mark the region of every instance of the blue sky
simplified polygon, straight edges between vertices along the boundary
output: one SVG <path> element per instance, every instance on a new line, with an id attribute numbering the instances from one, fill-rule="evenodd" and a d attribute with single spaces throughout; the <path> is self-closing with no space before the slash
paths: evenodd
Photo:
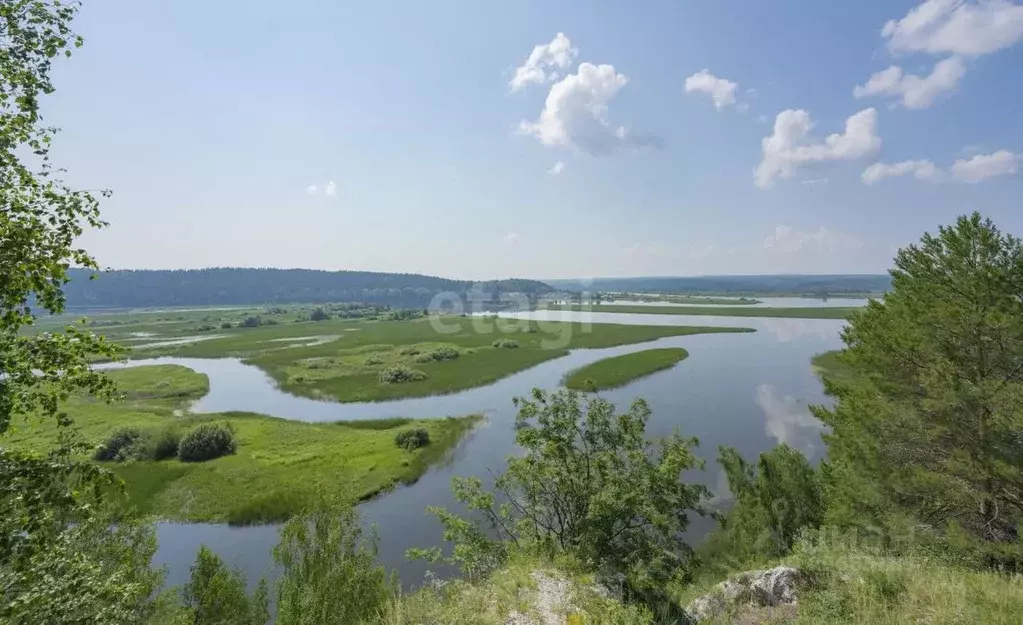
<path id="1" fill-rule="evenodd" d="M 1023 235 L 1023 116 L 1023 6 L 1006 0 L 820 1 L 475 2 L 448 0 L 393 2 L 92 0 L 83 9 L 76 24 L 87 45 L 54 71 L 58 91 L 45 104 L 46 121 L 63 128 L 54 154 L 74 185 L 114 190 L 103 209 L 111 227 L 82 239 L 103 265 L 118 268 L 266 266 L 415 272 L 464 278 L 863 272 L 885 271 L 895 249 L 963 213 L 977 209 L 1011 232 Z"/>

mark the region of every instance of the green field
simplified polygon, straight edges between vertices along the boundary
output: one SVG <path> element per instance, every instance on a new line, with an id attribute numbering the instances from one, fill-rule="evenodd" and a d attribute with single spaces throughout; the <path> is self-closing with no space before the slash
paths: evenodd
<path id="1" fill-rule="evenodd" d="M 298 395 L 342 401 L 372 401 L 445 394 L 491 383 L 516 372 L 568 353 L 570 349 L 608 347 L 650 341 L 665 337 L 714 332 L 746 332 L 750 329 L 734 328 L 567 323 L 450 315 L 402 321 L 338 320 L 293 322 L 253 328 L 234 327 L 209 333 L 213 338 L 192 343 L 132 349 L 131 358 L 166 356 L 211 358 L 235 356 L 266 371 L 282 389 Z M 400 383 L 382 383 L 381 372 L 399 365 L 425 374 L 425 379 Z M 145 338 L 151 343 L 188 336 L 187 331 L 177 324 L 174 331 Z M 136 331 L 138 326 L 128 324 L 111 333 L 100 328 L 111 340 Z M 517 347 L 494 347 L 495 341 L 512 340 Z M 444 358 L 432 359 L 433 354 L 447 353 Z M 195 321 L 182 322 L 186 328 Z"/>
<path id="2" fill-rule="evenodd" d="M 571 349 L 611 347 L 697 333 L 753 331 L 745 328 L 648 326 L 537 321 L 480 316 L 443 315 L 402 320 L 387 319 L 402 312 L 373 308 L 346 311 L 341 304 L 325 306 L 333 318 L 312 322 L 309 315 L 319 307 L 304 305 L 218 309 L 212 308 L 105 313 L 86 318 L 91 330 L 127 347 L 129 358 L 140 359 L 167 356 L 208 358 L 235 357 L 266 371 L 283 390 L 302 396 L 348 402 L 385 400 L 451 393 L 491 383 L 516 372 L 567 354 Z M 54 331 L 79 317 L 68 316 L 42 319 L 35 329 Z M 394 367 L 413 370 L 413 380 L 383 382 L 381 376 Z M 259 318 L 257 327 L 245 327 L 244 321 Z M 359 319 L 338 319 L 342 315 L 366 315 Z M 514 343 L 507 347 L 494 347 L 503 339 Z"/>
<path id="3" fill-rule="evenodd" d="M 564 379 L 564 384 L 567 388 L 585 391 L 610 389 L 622 386 L 634 380 L 671 367 L 688 357 L 688 352 L 681 348 L 662 348 L 641 351 L 604 359 L 569 372 Z"/>
<path id="4" fill-rule="evenodd" d="M 709 316 L 747 317 L 778 318 L 839 319 L 846 319 L 858 307 L 815 307 L 793 308 L 751 307 L 723 307 L 678 306 L 618 305 L 595 305 L 589 306 L 571 305 L 551 306 L 550 310 L 559 310 L 606 313 Z"/>
<path id="5" fill-rule="evenodd" d="M 189 521 L 269 522 L 286 518 L 326 491 L 343 484 L 356 496 L 364 499 L 394 485 L 417 480 L 433 462 L 440 462 L 480 417 L 476 416 L 415 421 L 403 419 L 338 423 L 305 423 L 247 413 L 179 416 L 185 400 L 203 395 L 209 387 L 206 376 L 177 365 L 136 367 L 110 373 L 127 399 L 110 404 L 83 397 L 72 398 L 65 407 L 87 442 L 96 446 L 117 429 L 129 426 L 154 433 L 168 429 L 182 433 L 203 422 L 224 423 L 234 428 L 237 453 L 206 462 L 186 463 L 174 460 L 107 463 L 127 482 L 128 504 L 143 513 L 170 520 Z M 7 439 L 10 445 L 42 451 L 52 447 L 56 428 L 52 423 L 36 421 L 30 424 L 18 423 Z M 428 429 L 432 443 L 411 453 L 394 445 L 395 433 L 414 426 Z"/>

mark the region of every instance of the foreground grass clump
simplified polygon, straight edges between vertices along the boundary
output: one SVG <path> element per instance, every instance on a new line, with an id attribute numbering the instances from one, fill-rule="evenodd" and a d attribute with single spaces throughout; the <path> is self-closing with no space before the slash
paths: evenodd
<path id="1" fill-rule="evenodd" d="M 801 544 L 790 560 L 792 564 L 810 573 L 810 584 L 800 599 L 798 623 L 818 624 L 833 623 L 884 623 L 901 624 L 922 623 L 952 623 L 1017 624 L 1023 614 L 1023 577 L 959 568 L 920 554 L 884 555 L 838 547 L 825 549 Z"/>
<path id="2" fill-rule="evenodd" d="M 746 317 L 779 318 L 834 319 L 847 319 L 851 313 L 860 309 L 856 307 L 796 307 L 790 308 L 756 307 L 684 306 L 620 305 L 616 304 L 598 305 L 556 305 L 549 307 L 554 310 L 563 310 L 608 313 L 679 315 Z"/>
<path id="3" fill-rule="evenodd" d="M 688 352 L 681 348 L 661 348 L 641 351 L 600 360 L 570 372 L 565 378 L 564 384 L 567 388 L 584 391 L 612 389 L 622 386 L 634 380 L 671 367 L 688 357 Z"/>
<path id="4" fill-rule="evenodd" d="M 141 512 L 170 520 L 257 523 L 283 520 L 304 509 L 311 500 L 343 481 L 351 488 L 354 498 L 365 499 L 394 485 L 416 481 L 431 464 L 443 458 L 479 420 L 478 416 L 424 420 L 393 419 L 347 423 L 303 423 L 248 413 L 175 416 L 183 404 L 176 387 L 155 388 L 158 378 L 150 371 L 127 369 L 109 372 L 126 395 L 146 398 L 110 404 L 75 396 L 63 406 L 87 441 L 102 442 L 125 428 L 138 433 L 137 441 L 152 433 L 151 441 L 159 441 L 166 432 L 185 433 L 196 428 L 228 426 L 233 430 L 236 453 L 201 462 L 182 462 L 175 457 L 157 462 L 144 456 L 111 467 L 126 483 L 129 504 Z M 9 435 L 8 444 L 13 448 L 45 450 L 58 434 L 53 422 L 36 422 Z M 424 428 L 431 443 L 410 453 L 396 446 L 393 439 L 399 430 Z M 206 383 L 206 377 L 186 368 L 173 366 L 173 375 L 195 387 Z"/>
<path id="5" fill-rule="evenodd" d="M 451 623 L 481 625 L 504 625 L 511 622 L 545 623 L 551 617 L 570 625 L 589 623 L 611 623 L 625 625 L 653 625 L 656 621 L 645 607 L 624 604 L 599 590 L 594 576 L 563 557 L 555 561 L 520 554 L 512 557 L 511 561 L 483 578 L 474 580 L 456 579 L 441 585 L 427 585 L 414 593 L 393 597 L 379 622 L 397 625 L 408 625 L 424 623 Z"/>

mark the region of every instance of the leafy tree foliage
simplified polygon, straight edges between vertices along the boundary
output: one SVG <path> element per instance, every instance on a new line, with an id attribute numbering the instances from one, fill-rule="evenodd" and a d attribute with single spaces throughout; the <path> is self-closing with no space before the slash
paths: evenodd
<path id="1" fill-rule="evenodd" d="M 480 479 L 454 480 L 455 497 L 485 518 L 485 525 L 457 517 L 444 509 L 430 508 L 445 526 L 445 538 L 456 543 L 453 557 L 471 577 L 504 560 L 510 545 L 549 556 L 568 553 L 593 570 L 629 573 L 635 587 L 686 576 L 692 553 L 682 537 L 690 512 L 704 513 L 703 502 L 709 494 L 704 487 L 683 482 L 682 473 L 701 465 L 691 451 L 697 441 L 676 434 L 658 441 L 647 440 L 644 433 L 651 411 L 641 399 L 626 412 L 616 415 L 614 405 L 599 397 L 585 399 L 570 390 L 549 394 L 535 388 L 532 399 L 515 399 L 518 409 L 516 442 L 525 450 L 524 456 L 509 458 L 507 471 L 495 479 L 495 492 L 484 491 Z M 440 552 L 418 552 L 413 555 L 440 557 Z M 489 539 L 490 534 L 509 542 L 503 544 Z"/>
<path id="2" fill-rule="evenodd" d="M 261 580 L 256 590 L 251 596 L 247 593 L 245 578 L 241 572 L 227 567 L 221 558 L 203 545 L 192 568 L 190 580 L 182 589 L 182 598 L 189 622 L 195 625 L 263 625 L 269 621 L 268 592 L 265 580 Z"/>
<path id="3" fill-rule="evenodd" d="M 342 623 L 356 625 L 378 622 L 388 603 L 397 592 L 396 578 L 376 562 L 377 544 L 375 536 L 365 537 L 353 502 L 342 496 L 325 502 L 313 511 L 293 518 L 282 528 L 280 542 L 274 551 L 274 559 L 284 569 L 277 588 L 278 608 L 277 622 L 281 625 L 318 625 L 322 623 Z"/>
<path id="4" fill-rule="evenodd" d="M 738 561 L 773 558 L 787 554 L 792 548 L 802 528 L 818 528 L 824 521 L 826 504 L 820 478 L 802 453 L 786 445 L 781 445 L 761 455 L 755 465 L 746 462 L 734 448 L 721 447 L 719 451 L 719 463 L 723 466 L 735 504 L 727 516 L 722 519 L 725 534 L 716 538 L 727 543 L 726 557 Z"/>
<path id="5" fill-rule="evenodd" d="M 105 498 L 116 482 L 107 471 L 75 459 L 83 449 L 61 404 L 74 392 L 110 397 L 112 382 L 88 367 L 91 356 L 118 357 L 119 350 L 76 325 L 54 335 L 21 332 L 35 322 L 36 308 L 59 314 L 65 307 L 64 287 L 70 266 L 96 269 L 96 262 L 74 242 L 86 227 L 102 227 L 96 197 L 64 185 L 50 160 L 49 149 L 55 130 L 42 124 L 39 112 L 40 97 L 53 91 L 49 76 L 52 58 L 70 53 L 82 41 L 69 27 L 80 3 L 51 0 L 0 0 L 0 436 L 17 420 L 35 417 L 53 420 L 60 426 L 57 448 L 45 457 L 0 449 L 0 620 L 12 623 L 137 623 L 145 619 L 161 575 L 148 570 L 154 548 L 151 528 L 106 514 Z"/>
<path id="6" fill-rule="evenodd" d="M 73 623 L 130 624 L 143 622 L 152 611 L 151 597 L 162 581 L 162 572 L 149 569 L 156 545 L 152 527 L 104 513 L 103 496 L 117 485 L 111 474 L 87 462 L 78 462 L 57 451 L 45 457 L 15 453 L 0 447 L 0 554 L 0 622 L 24 625 Z"/>
<path id="7" fill-rule="evenodd" d="M 1018 542 L 1018 525 L 1023 516 L 1023 331 L 1023 248 L 1017 238 L 1000 232 L 993 223 L 974 213 L 904 249 L 896 257 L 891 292 L 853 316 L 842 336 L 847 348 L 839 358 L 846 369 L 841 379 L 826 379 L 827 388 L 838 400 L 834 409 L 815 408 L 814 413 L 832 428 L 829 442 L 829 497 L 833 509 L 863 524 L 885 515 L 891 502 L 928 527 L 960 526 L 972 536 L 990 542 Z"/>

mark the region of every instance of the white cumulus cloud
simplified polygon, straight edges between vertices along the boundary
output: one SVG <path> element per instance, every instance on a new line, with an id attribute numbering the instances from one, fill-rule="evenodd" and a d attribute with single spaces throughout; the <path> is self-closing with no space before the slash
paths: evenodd
<path id="1" fill-rule="evenodd" d="M 869 166 L 862 174 L 863 183 L 870 185 L 875 184 L 889 177 L 896 177 L 911 175 L 920 180 L 935 181 L 941 178 L 942 173 L 930 160 L 908 160 L 890 164 L 876 163 Z"/>
<path id="2" fill-rule="evenodd" d="M 595 156 L 607 155 L 622 147 L 628 146 L 659 145 L 659 141 L 656 137 L 633 135 L 623 126 L 613 126 L 608 119 L 608 103 L 629 80 L 626 76 L 617 72 L 612 65 L 604 64 L 598 66 L 590 63 L 581 63 L 575 74 L 570 74 L 552 86 L 538 120 L 534 122 L 524 121 L 519 124 L 521 132 L 536 137 L 543 145 L 579 150 Z"/>
<path id="3" fill-rule="evenodd" d="M 763 244 L 765 250 L 774 253 L 792 254 L 806 252 L 821 254 L 828 254 L 859 249 L 863 247 L 863 242 L 858 238 L 852 235 L 820 227 L 816 232 L 804 232 L 785 225 L 778 225 L 772 234 L 765 237 Z"/>
<path id="4" fill-rule="evenodd" d="M 877 135 L 877 111 L 871 107 L 852 115 L 846 120 L 844 133 L 828 135 L 822 142 L 809 136 L 815 124 L 806 110 L 786 110 L 777 115 L 772 134 L 762 140 L 763 158 L 755 172 L 755 184 L 761 188 L 770 188 L 777 179 L 790 178 L 803 167 L 826 161 L 855 160 L 875 152 L 881 147 L 881 140 Z"/>
<path id="5" fill-rule="evenodd" d="M 956 54 L 970 56 L 978 56 L 992 53 L 1009 47 L 1023 40 L 1023 6 L 1006 0 L 925 0 L 906 14 L 902 19 L 887 21 L 881 32 L 892 52 L 923 52 L 931 54 Z"/>
<path id="6" fill-rule="evenodd" d="M 520 235 L 514 232 L 510 232 L 505 235 L 504 240 L 506 245 L 513 246 L 517 244 L 520 239 Z"/>
<path id="7" fill-rule="evenodd" d="M 879 95 L 899 97 L 906 108 L 919 109 L 930 107 L 940 95 L 953 91 L 966 72 L 965 63 L 958 55 L 936 62 L 930 74 L 924 77 L 905 73 L 899 66 L 892 66 L 871 76 L 865 85 L 855 87 L 853 93 L 856 98 L 860 98 Z"/>
<path id="8" fill-rule="evenodd" d="M 723 78 L 716 77 L 706 69 L 686 78 L 685 89 L 686 93 L 699 92 L 709 94 L 717 110 L 736 103 L 735 94 L 738 84 Z"/>
<path id="9" fill-rule="evenodd" d="M 333 181 L 328 181 L 324 188 L 324 193 L 328 196 L 335 196 L 337 192 L 337 184 Z"/>
<path id="10" fill-rule="evenodd" d="M 990 154 L 980 154 L 968 159 L 957 160 L 950 168 L 950 172 L 957 181 L 967 183 L 976 183 L 990 178 L 1015 174 L 1019 168 L 1020 159 L 1018 155 L 1006 150 L 1001 150 Z"/>
<path id="11" fill-rule="evenodd" d="M 309 195 L 315 195 L 319 192 L 318 186 L 313 184 L 314 185 L 308 185 L 306 188 L 306 193 Z"/>
<path id="12" fill-rule="evenodd" d="M 578 54 L 578 49 L 573 47 L 569 39 L 562 33 L 558 33 L 550 43 L 535 46 L 526 61 L 516 69 L 513 77 L 509 83 L 509 89 L 513 92 L 517 91 L 530 84 L 540 84 L 558 79 L 558 70 L 565 71 L 571 66 Z"/>
<path id="13" fill-rule="evenodd" d="M 565 166 L 564 162 L 558 160 L 547 172 L 553 175 L 557 175 L 561 174 L 564 170 Z"/>

